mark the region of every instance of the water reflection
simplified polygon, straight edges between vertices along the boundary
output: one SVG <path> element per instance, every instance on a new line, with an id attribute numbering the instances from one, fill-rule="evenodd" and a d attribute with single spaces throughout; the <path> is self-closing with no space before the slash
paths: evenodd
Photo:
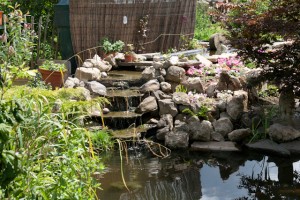
<path id="1" fill-rule="evenodd" d="M 100 199 L 119 200 L 194 200 L 202 199 L 206 200 L 231 199 L 296 199 L 300 194 L 300 162 L 295 162 L 291 160 L 249 155 L 239 154 L 211 154 L 195 153 L 191 154 L 187 153 L 183 154 L 173 152 L 171 158 L 163 159 L 154 158 L 146 153 L 132 151 L 129 155 L 128 164 L 125 164 L 123 171 L 124 171 L 125 179 L 130 191 L 129 193 L 122 183 L 120 167 L 120 160 L 118 154 L 109 155 L 107 161 L 107 171 L 100 180 L 103 190 L 98 191 Z"/>

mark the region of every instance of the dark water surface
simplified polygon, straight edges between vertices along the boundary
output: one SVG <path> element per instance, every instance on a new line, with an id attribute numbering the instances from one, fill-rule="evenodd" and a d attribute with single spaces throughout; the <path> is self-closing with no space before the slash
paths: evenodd
<path id="1" fill-rule="evenodd" d="M 123 157 L 123 166 L 124 178 L 130 191 L 127 191 L 122 182 L 121 173 L 121 164 L 119 152 L 114 152 L 108 155 L 102 156 L 105 162 L 107 169 L 100 180 L 103 190 L 98 191 L 98 196 L 103 200 L 200 200 L 198 199 L 209 200 L 244 199 L 300 199 L 300 164 L 299 159 L 281 159 L 277 157 L 272 157 L 256 155 L 251 155 L 244 153 L 214 153 L 214 154 L 198 152 L 172 152 L 170 157 L 163 159 L 155 157 L 148 153 L 133 148 L 129 151 L 128 162 Z"/>

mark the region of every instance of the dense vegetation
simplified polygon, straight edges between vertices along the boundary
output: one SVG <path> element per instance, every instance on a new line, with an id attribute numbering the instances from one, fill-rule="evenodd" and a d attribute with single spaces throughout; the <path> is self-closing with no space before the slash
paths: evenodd
<path id="1" fill-rule="evenodd" d="M 274 1 L 264 0 L 261 0 L 248 3 L 241 4 L 233 9 L 230 15 L 224 17 L 230 36 L 231 44 L 236 48 L 240 50 L 240 54 L 245 58 L 255 62 L 257 66 L 263 69 L 256 81 L 256 83 L 268 80 L 274 82 L 280 86 L 281 91 L 291 91 L 294 93 L 299 93 L 300 83 L 299 75 L 300 71 L 300 58 L 299 54 L 300 48 L 300 2 L 297 0 L 278 0 Z M 291 42 L 278 49 L 269 49 L 268 45 L 280 40 Z"/>
<path id="2" fill-rule="evenodd" d="M 103 97 L 92 101 L 84 101 L 82 95 L 73 89 L 67 90 L 52 91 L 40 88 L 36 89 L 25 87 L 15 88 L 13 84 L 15 80 L 21 77 L 35 77 L 35 71 L 30 71 L 28 66 L 31 59 L 31 52 L 35 45 L 33 32 L 24 25 L 24 19 L 21 10 L 15 9 L 10 13 L 7 34 L 7 40 L 0 44 L 0 151 L 0 199 L 95 199 L 97 190 L 100 185 L 95 178 L 95 174 L 103 170 L 103 164 L 95 152 L 94 141 L 105 149 L 110 148 L 111 142 L 104 131 L 93 133 L 82 127 L 87 108 L 96 106 L 100 107 L 107 102 Z M 71 104 L 70 99 L 78 100 Z"/>

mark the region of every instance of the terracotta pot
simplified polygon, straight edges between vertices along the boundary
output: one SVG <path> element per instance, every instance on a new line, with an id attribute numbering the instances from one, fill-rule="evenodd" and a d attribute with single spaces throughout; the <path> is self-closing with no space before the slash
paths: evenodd
<path id="1" fill-rule="evenodd" d="M 130 54 L 125 54 L 125 62 L 133 62 L 134 60 L 134 56 Z"/>
<path id="2" fill-rule="evenodd" d="M 3 11 L 0 11 L 0 26 L 2 26 L 3 22 Z"/>
<path id="3" fill-rule="evenodd" d="M 56 71 L 52 71 L 41 69 L 39 67 L 39 72 L 41 73 L 43 81 L 44 81 L 48 84 L 49 82 L 51 85 L 53 90 L 58 87 L 59 88 L 63 85 L 64 81 L 64 76 L 65 78 L 66 71 L 64 72 Z"/>

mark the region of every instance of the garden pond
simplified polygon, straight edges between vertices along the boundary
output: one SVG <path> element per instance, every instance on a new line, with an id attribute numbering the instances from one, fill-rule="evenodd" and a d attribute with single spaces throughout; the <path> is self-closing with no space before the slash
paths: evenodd
<path id="1" fill-rule="evenodd" d="M 202 200 L 246 199 L 297 199 L 300 195 L 300 162 L 298 158 L 294 160 L 246 153 L 214 153 L 192 152 L 174 152 L 167 158 L 161 159 L 139 149 L 131 147 L 128 151 L 128 160 L 127 162 L 123 152 L 123 157 L 121 161 L 119 152 L 113 152 L 102 156 L 107 169 L 100 177 L 101 186 L 102 190 L 97 191 L 100 199 L 119 200 L 195 200 L 204 199 Z M 121 173 L 123 172 L 128 191 L 123 183 Z"/>

